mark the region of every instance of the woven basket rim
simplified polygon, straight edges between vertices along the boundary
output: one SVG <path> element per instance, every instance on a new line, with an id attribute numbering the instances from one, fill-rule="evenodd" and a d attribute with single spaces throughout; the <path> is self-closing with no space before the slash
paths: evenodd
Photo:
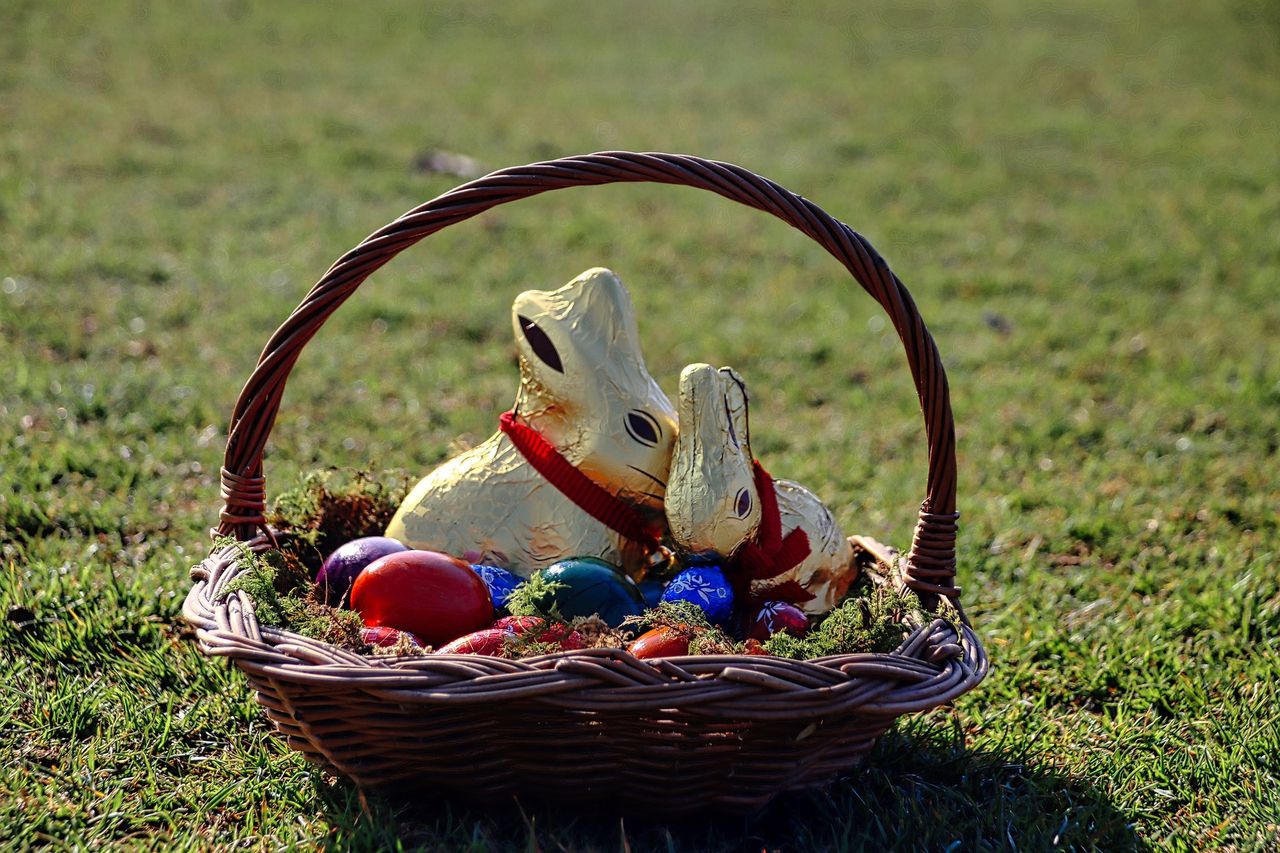
<path id="1" fill-rule="evenodd" d="M 519 660 L 470 655 L 434 654 L 403 656 L 366 655 L 259 622 L 252 597 L 245 590 L 226 590 L 247 564 L 240 559 L 245 544 L 257 552 L 274 547 L 265 534 L 248 543 L 225 544 L 192 569 L 194 584 L 184 602 L 183 615 L 197 630 L 197 639 L 205 655 L 229 658 L 244 670 L 272 679 L 301 685 L 343 682 L 346 687 L 385 696 L 389 702 L 441 706 L 518 698 L 584 709 L 603 707 L 640 711 L 672 707 L 693 710 L 705 705 L 705 712 L 726 719 L 800 719 L 838 713 L 897 715 L 934 708 L 968 691 L 985 677 L 988 661 L 979 639 L 958 610 L 916 626 L 892 653 L 862 652 L 805 660 L 755 655 L 693 655 L 641 660 L 622 649 L 593 649 L 557 652 Z M 900 584 L 901 576 L 885 579 Z"/>

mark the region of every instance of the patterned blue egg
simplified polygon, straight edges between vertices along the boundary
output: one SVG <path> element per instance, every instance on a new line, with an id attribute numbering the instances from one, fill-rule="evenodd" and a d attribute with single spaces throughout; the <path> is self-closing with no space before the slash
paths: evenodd
<path id="1" fill-rule="evenodd" d="M 705 565 L 685 569 L 675 576 L 666 587 L 662 596 L 662 601 L 688 601 L 703 609 L 709 621 L 715 624 L 724 624 L 730 619 L 734 600 L 733 591 L 720 565 Z"/>
<path id="2" fill-rule="evenodd" d="M 499 611 L 503 609 L 508 598 L 515 589 L 522 584 L 523 580 L 509 571 L 500 567 L 484 565 L 471 565 L 472 569 L 479 575 L 489 589 L 495 611 Z"/>

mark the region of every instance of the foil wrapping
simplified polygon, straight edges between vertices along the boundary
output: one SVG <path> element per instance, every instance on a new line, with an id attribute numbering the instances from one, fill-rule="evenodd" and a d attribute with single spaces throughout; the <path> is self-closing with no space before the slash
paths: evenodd
<path id="1" fill-rule="evenodd" d="M 680 429 L 671 466 L 665 509 L 673 540 L 686 551 L 730 556 L 757 533 L 760 521 L 760 498 L 755 481 L 749 435 L 748 396 L 742 378 L 730 368 L 717 369 L 705 364 L 693 364 L 682 371 L 678 400 Z M 800 527 L 808 537 L 811 552 L 801 563 L 779 576 L 752 583 L 753 592 L 793 579 L 815 597 L 800 606 L 809 614 L 821 614 L 833 609 L 858 574 L 851 547 L 829 509 L 807 488 L 785 480 L 774 480 L 783 536 Z"/>
<path id="2" fill-rule="evenodd" d="M 853 549 L 830 510 L 814 493 L 799 484 L 785 480 L 773 480 L 784 535 L 797 528 L 804 530 L 808 537 L 810 548 L 809 556 L 797 566 L 775 579 L 753 583 L 753 589 L 793 579 L 816 597 L 812 600 L 797 605 L 809 615 L 825 614 L 836 606 L 860 572 L 853 562 Z"/>
<path id="3" fill-rule="evenodd" d="M 747 394 L 741 378 L 730 368 L 717 369 L 705 364 L 690 364 L 681 373 L 678 392 L 679 434 L 676 439 L 666 494 L 665 512 L 673 539 L 687 551 L 729 555 L 756 533 L 762 515 L 755 485 L 749 441 Z"/>
<path id="4" fill-rule="evenodd" d="M 515 298 L 511 320 L 519 357 L 520 381 L 514 411 L 522 421 L 537 430 L 571 463 L 599 485 L 661 524 L 667 477 L 677 430 L 671 403 L 645 368 L 632 301 L 619 279 L 609 270 L 595 267 L 556 291 L 526 291 Z M 592 556 L 620 566 L 631 575 L 643 575 L 649 558 L 643 547 L 624 538 L 586 513 L 531 467 L 507 437 L 497 432 L 482 444 L 444 463 L 416 484 L 391 521 L 386 533 L 412 547 L 443 551 L 472 563 L 501 566 L 523 577 L 567 557 Z"/>

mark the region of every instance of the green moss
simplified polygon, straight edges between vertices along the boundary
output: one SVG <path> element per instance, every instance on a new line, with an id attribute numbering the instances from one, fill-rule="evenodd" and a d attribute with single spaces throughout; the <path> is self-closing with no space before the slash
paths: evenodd
<path id="1" fill-rule="evenodd" d="M 382 535 L 409 488 L 410 478 L 402 472 L 374 472 L 363 470 L 325 469 L 302 474 L 297 484 L 276 497 L 267 521 L 281 533 L 279 543 L 286 563 L 308 569 L 311 576 L 320 567 L 324 555 L 343 543 L 365 536 Z"/>
<path id="2" fill-rule="evenodd" d="M 684 601 L 664 601 L 637 617 L 632 617 L 623 625 L 630 624 L 644 630 L 651 630 L 660 627 L 668 627 L 678 629 L 690 635 L 689 653 L 694 655 L 709 654 L 741 654 L 745 652 L 744 644 L 736 641 L 718 627 L 709 623 L 705 611 L 692 602 Z"/>
<path id="3" fill-rule="evenodd" d="M 252 599 L 255 613 L 259 621 L 271 625 L 283 626 L 285 619 L 281 601 L 281 592 L 277 587 L 277 580 L 281 575 L 282 562 L 280 554 L 274 551 L 255 553 L 243 543 L 230 539 L 220 539 L 214 544 L 218 547 L 232 546 L 238 549 L 237 565 L 241 568 L 240 573 L 224 586 L 219 600 L 223 601 L 234 592 L 244 592 Z"/>
<path id="4" fill-rule="evenodd" d="M 800 638 L 784 632 L 773 635 L 764 644 L 765 650 L 776 656 L 797 659 L 809 659 L 833 655 L 866 652 L 890 652 L 900 644 L 906 633 L 908 624 L 923 616 L 918 601 L 912 592 L 894 590 L 889 588 L 864 586 L 858 593 L 849 596 L 804 637 Z"/>
<path id="5" fill-rule="evenodd" d="M 299 634 L 334 645 L 350 648 L 362 648 L 366 645 L 362 639 L 363 621 L 358 612 L 331 607 L 308 595 L 304 598 L 288 596 L 281 599 L 280 606 L 285 621 L 282 626 Z"/>
<path id="6" fill-rule="evenodd" d="M 260 623 L 275 626 L 314 639 L 350 648 L 361 648 L 364 644 L 361 638 L 362 620 L 357 612 L 330 607 L 315 597 L 315 588 L 305 579 L 292 574 L 290 566 L 280 551 L 270 550 L 255 553 L 242 543 L 231 540 L 219 540 L 219 545 L 231 544 L 239 550 L 238 564 L 241 572 L 224 587 L 222 600 L 235 591 L 244 592 L 253 600 L 255 614 Z"/>
<path id="7" fill-rule="evenodd" d="M 686 626 L 695 631 L 709 630 L 713 629 L 706 617 L 705 611 L 692 602 L 684 601 L 662 601 L 656 606 L 637 616 L 628 617 L 623 623 L 645 630 L 661 627 L 675 627 Z"/>
<path id="8" fill-rule="evenodd" d="M 565 587 L 564 583 L 548 580 L 540 570 L 535 573 L 513 591 L 507 600 L 506 607 L 512 616 L 534 616 L 542 618 L 549 623 L 564 622 L 565 618 L 555 603 L 556 593 Z"/>

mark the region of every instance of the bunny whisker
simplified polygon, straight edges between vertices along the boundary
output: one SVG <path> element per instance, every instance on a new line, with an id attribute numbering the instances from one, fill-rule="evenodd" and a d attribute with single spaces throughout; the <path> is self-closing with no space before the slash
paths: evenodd
<path id="1" fill-rule="evenodd" d="M 665 490 L 667 486 L 667 483 L 647 471 L 633 465 L 628 465 L 629 468 L 647 477 L 659 485 Z M 655 495 L 650 495 L 660 500 L 661 500 L 661 496 Z"/>

